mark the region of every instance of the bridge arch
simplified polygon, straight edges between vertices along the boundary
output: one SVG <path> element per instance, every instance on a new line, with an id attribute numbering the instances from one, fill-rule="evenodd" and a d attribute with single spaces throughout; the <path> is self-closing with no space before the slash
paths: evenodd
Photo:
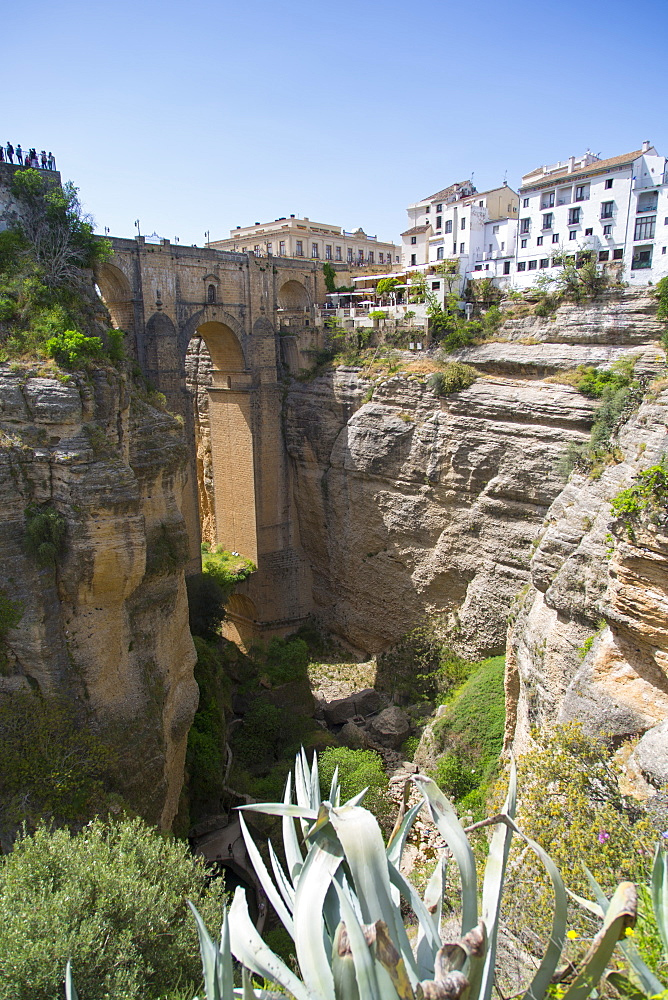
<path id="1" fill-rule="evenodd" d="M 97 265 L 95 272 L 95 279 L 104 302 L 110 314 L 115 328 L 134 334 L 134 299 L 131 283 L 123 271 L 118 267 L 108 262 Z"/>
<path id="2" fill-rule="evenodd" d="M 279 309 L 290 311 L 311 309 L 311 297 L 306 287 L 300 282 L 294 279 L 290 279 L 282 284 L 278 292 L 278 303 Z"/>

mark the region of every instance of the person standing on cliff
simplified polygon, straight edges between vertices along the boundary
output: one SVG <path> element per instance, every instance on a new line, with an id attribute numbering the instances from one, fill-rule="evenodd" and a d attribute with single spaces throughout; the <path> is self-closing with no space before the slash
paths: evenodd
<path id="1" fill-rule="evenodd" d="M 50 170 L 55 170 L 56 168 L 55 158 L 51 151 L 49 151 L 48 156 L 48 166 Z"/>
<path id="2" fill-rule="evenodd" d="M 46 170 L 47 168 L 47 155 L 45 150 L 42 150 L 40 154 L 41 169 Z"/>
<path id="3" fill-rule="evenodd" d="M 23 166 L 23 152 L 21 148 L 20 144 L 17 144 L 16 151 L 15 149 L 18 164 Z"/>
<path id="4" fill-rule="evenodd" d="M 8 162 L 13 164 L 14 148 L 9 141 L 6 146 L 6 150 L 7 158 Z"/>

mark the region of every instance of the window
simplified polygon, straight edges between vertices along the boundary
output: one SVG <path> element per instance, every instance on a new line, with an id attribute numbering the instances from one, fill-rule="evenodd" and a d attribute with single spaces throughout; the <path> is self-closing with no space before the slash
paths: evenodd
<path id="1" fill-rule="evenodd" d="M 493 235 L 498 235 L 500 229 L 499 225 L 494 225 L 493 228 L 492 233 L 493 231 Z"/>
<path id="2" fill-rule="evenodd" d="M 545 259 L 541 259 L 539 265 L 541 269 L 545 269 L 549 267 L 549 259 L 547 258 L 543 258 Z"/>
<path id="3" fill-rule="evenodd" d="M 544 192 L 541 198 L 541 209 L 544 209 L 553 207 L 555 203 L 555 191 L 549 192 Z"/>
<path id="4" fill-rule="evenodd" d="M 503 240 L 501 243 L 501 251 L 504 251 L 505 249 L 505 243 Z"/>
<path id="5" fill-rule="evenodd" d="M 440 288 L 440 281 L 432 281 L 431 286 L 432 290 L 439 290 Z"/>
<path id="6" fill-rule="evenodd" d="M 260 247 L 260 245 L 255 245 L 254 248 L 254 252 L 256 256 L 260 256 L 261 252 Z"/>
<path id="7" fill-rule="evenodd" d="M 428 214 L 429 214 L 430 210 L 430 208 L 431 207 L 427 206 L 425 208 L 425 213 Z"/>
<path id="8" fill-rule="evenodd" d="M 335 260 L 337 261 L 341 261 L 342 259 L 342 250 L 341 246 L 336 246 L 335 249 Z"/>
<path id="9" fill-rule="evenodd" d="M 525 271 L 526 269 L 526 262 L 522 261 L 517 263 L 517 271 Z"/>
<path id="10" fill-rule="evenodd" d="M 593 228 L 586 228 L 585 231 L 585 236 L 592 236 L 593 234 Z"/>
<path id="11" fill-rule="evenodd" d="M 453 245 L 453 254 L 456 254 L 457 252 L 457 245 L 455 242 Z"/>
<path id="12" fill-rule="evenodd" d="M 520 234 L 528 234 L 530 231 L 530 224 L 531 220 L 527 217 L 520 220 Z"/>
<path id="13" fill-rule="evenodd" d="M 553 221 L 553 213 L 547 213 L 543 216 L 542 229 L 544 230 L 548 230 L 552 229 Z"/>
<path id="14" fill-rule="evenodd" d="M 648 247 L 642 247 L 634 248 L 631 267 L 632 270 L 645 269 L 651 268 L 652 262 L 652 246 Z"/>
<path id="15" fill-rule="evenodd" d="M 465 230 L 466 226 L 466 218 L 462 218 L 460 222 L 460 228 L 461 230 Z"/>
<path id="16" fill-rule="evenodd" d="M 611 201 L 601 203 L 601 219 L 613 218 L 613 213 L 614 203 L 615 202 Z"/>
<path id="17" fill-rule="evenodd" d="M 609 178 L 605 180 L 605 189 L 611 189 L 613 185 L 613 178 Z"/>
<path id="18" fill-rule="evenodd" d="M 214 284 L 209 284 L 207 291 L 207 303 L 215 303 L 216 299 L 216 288 Z"/>
<path id="19" fill-rule="evenodd" d="M 482 264 L 478 264 L 474 266 L 474 271 L 482 271 Z"/>
<path id="20" fill-rule="evenodd" d="M 552 243 L 558 243 L 559 241 L 559 234 L 553 234 L 552 237 Z"/>
<path id="21" fill-rule="evenodd" d="M 303 256 L 303 241 L 297 240 L 296 243 L 296 256 Z"/>
<path id="22" fill-rule="evenodd" d="M 578 207 L 569 209 L 568 221 L 568 225 L 578 225 L 580 222 L 581 209 Z"/>
<path id="23" fill-rule="evenodd" d="M 273 243 L 268 241 L 267 246 L 267 254 L 272 256 L 273 252 Z"/>
<path id="24" fill-rule="evenodd" d="M 452 220 L 446 220 L 446 221 L 444 229 L 445 234 L 452 233 L 453 228 L 453 224 Z"/>
<path id="25" fill-rule="evenodd" d="M 529 198 L 524 198 L 523 201 L 523 206 L 524 208 L 528 208 L 529 206 Z"/>
<path id="26" fill-rule="evenodd" d="M 411 245 L 416 245 L 417 243 L 417 238 L 416 236 L 412 236 L 411 239 Z"/>
<path id="27" fill-rule="evenodd" d="M 465 243 L 461 242 L 463 243 L 460 243 L 460 254 L 464 254 L 465 252 Z"/>
<path id="28" fill-rule="evenodd" d="M 332 246 L 330 245 L 326 245 L 325 250 L 325 257 L 328 261 L 332 259 Z"/>
<path id="29" fill-rule="evenodd" d="M 522 239 L 521 242 L 521 248 L 523 249 L 527 247 L 528 240 L 526 239 Z"/>
<path id="30" fill-rule="evenodd" d="M 575 187 L 575 201 L 580 201 L 589 200 L 590 185 L 588 184 L 579 185 Z"/>
<path id="31" fill-rule="evenodd" d="M 347 261 L 352 264 L 353 258 L 353 252 L 352 248 L 348 248 L 347 251 Z"/>
<path id="32" fill-rule="evenodd" d="M 533 270 L 537 269 L 537 260 L 530 260 L 528 263 L 528 268 L 529 270 Z"/>
<path id="33" fill-rule="evenodd" d="M 444 259 L 444 246 L 443 248 L 442 246 L 437 248 L 436 256 L 437 260 L 441 260 Z"/>
<path id="34" fill-rule="evenodd" d="M 286 245 L 285 241 L 280 241 L 279 244 L 279 255 L 281 256 L 285 256 L 286 249 Z"/>
<path id="35" fill-rule="evenodd" d="M 383 252 L 379 252 L 379 263 L 382 264 L 384 263 L 384 254 Z"/>
<path id="36" fill-rule="evenodd" d="M 319 253 L 318 244 L 316 243 L 312 243 L 311 253 L 311 257 L 313 258 L 317 258 L 319 257 Z"/>
<path id="37" fill-rule="evenodd" d="M 636 219 L 634 237 L 634 241 L 651 239 L 654 237 L 655 229 L 656 216 L 652 216 Z"/>
<path id="38" fill-rule="evenodd" d="M 480 200 L 479 203 L 478 202 L 480 208 L 483 208 L 484 206 L 484 201 Z"/>
<path id="39" fill-rule="evenodd" d="M 411 266 L 415 266 L 416 264 L 416 254 L 411 254 L 410 261 Z"/>
<path id="40" fill-rule="evenodd" d="M 536 242 L 538 246 L 542 246 L 543 244 L 543 236 L 539 236 L 536 241 Z"/>
<path id="41" fill-rule="evenodd" d="M 368 256 L 368 261 L 370 264 L 374 264 L 374 253 L 373 251 L 369 251 Z"/>
<path id="42" fill-rule="evenodd" d="M 615 260 L 619 260 L 623 259 L 623 248 L 615 248 L 617 249 L 613 249 L 613 259 Z"/>
<path id="43" fill-rule="evenodd" d="M 442 228 L 442 218 L 440 215 L 436 217 L 436 229 L 438 230 Z"/>
<path id="44" fill-rule="evenodd" d="M 358 249 L 358 253 L 357 260 L 358 258 L 358 263 L 363 263 L 364 256 L 364 252 L 363 249 Z"/>
<path id="45" fill-rule="evenodd" d="M 577 230 L 573 230 L 569 231 L 569 240 L 573 240 L 577 239 Z"/>
<path id="46" fill-rule="evenodd" d="M 510 273 L 510 261 L 505 261 L 504 264 L 503 270 L 503 274 L 506 275 Z"/>
<path id="47" fill-rule="evenodd" d="M 436 211 L 437 213 L 441 213 L 442 211 L 442 203 L 440 203 L 436 205 Z"/>
<path id="48" fill-rule="evenodd" d="M 610 251 L 606 250 L 604 251 L 600 251 L 598 255 L 598 258 L 599 262 L 609 261 L 609 252 Z"/>
<path id="49" fill-rule="evenodd" d="M 491 253 L 493 249 L 493 244 L 490 243 L 488 246 L 488 252 Z"/>
<path id="50" fill-rule="evenodd" d="M 613 225 L 609 224 L 603 227 L 603 235 L 606 236 L 611 236 L 612 234 L 612 226 Z"/>
<path id="51" fill-rule="evenodd" d="M 640 194 L 637 205 L 637 213 L 652 212 L 656 211 L 658 202 L 658 192 L 653 191 Z"/>
<path id="52" fill-rule="evenodd" d="M 572 199 L 572 187 L 567 188 L 559 189 L 557 196 L 557 205 L 559 206 L 566 205 L 570 203 Z"/>

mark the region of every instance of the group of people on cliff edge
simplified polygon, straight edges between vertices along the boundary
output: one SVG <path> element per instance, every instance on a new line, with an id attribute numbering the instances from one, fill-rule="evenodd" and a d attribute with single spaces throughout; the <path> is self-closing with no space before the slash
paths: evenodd
<path id="1" fill-rule="evenodd" d="M 43 149 L 39 155 L 34 147 L 24 151 L 18 143 L 15 149 L 9 141 L 5 146 L 0 146 L 0 162 L 7 162 L 13 165 L 15 155 L 17 164 L 35 169 L 52 170 L 56 170 L 56 163 L 55 158 L 51 151 L 47 153 Z"/>

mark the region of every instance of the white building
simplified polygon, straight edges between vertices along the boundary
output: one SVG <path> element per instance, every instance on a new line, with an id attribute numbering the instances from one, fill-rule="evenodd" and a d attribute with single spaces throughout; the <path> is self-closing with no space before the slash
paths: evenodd
<path id="1" fill-rule="evenodd" d="M 514 266 L 513 285 L 518 288 L 530 287 L 540 273 L 553 276 L 556 272 L 553 255 L 566 253 L 577 261 L 583 253 L 594 253 L 600 263 L 623 266 L 623 279 L 632 284 L 654 282 L 668 273 L 668 186 L 666 174 L 667 161 L 646 141 L 641 148 L 630 153 L 603 160 L 588 152 L 581 157 L 538 168 L 525 175 L 521 184 L 517 258 Z"/>
<path id="2" fill-rule="evenodd" d="M 410 227 L 402 235 L 402 264 L 407 271 L 416 270 L 428 271 L 444 260 L 458 261 L 462 285 L 468 277 L 498 277 L 510 281 L 512 262 L 514 258 L 518 197 L 506 184 L 498 188 L 478 193 L 470 181 L 458 182 L 407 208 Z"/>
<path id="3" fill-rule="evenodd" d="M 264 224 L 259 223 L 230 230 L 230 238 L 209 242 L 207 246 L 215 249 L 253 253 L 257 256 L 273 256 L 316 259 L 349 264 L 353 266 L 394 266 L 400 262 L 400 248 L 392 243 L 379 241 L 376 236 L 369 236 L 361 228 L 349 233 L 334 225 L 313 222 L 307 217 L 301 219 L 292 215 Z"/>

